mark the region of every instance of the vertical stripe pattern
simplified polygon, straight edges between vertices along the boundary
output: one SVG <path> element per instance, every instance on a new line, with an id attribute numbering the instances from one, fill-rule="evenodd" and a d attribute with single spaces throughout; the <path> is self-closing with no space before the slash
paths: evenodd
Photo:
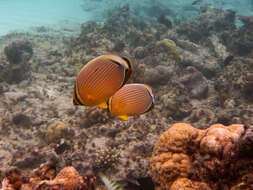
<path id="1" fill-rule="evenodd" d="M 86 65 L 84 67 L 79 74 L 77 78 L 76 83 L 77 93 L 81 99 L 81 103 L 82 102 L 87 106 L 94 106 L 103 103 L 109 99 L 121 86 L 125 80 L 125 69 L 120 63 L 114 62 L 106 57 L 101 56 L 91 61 Z"/>
<path id="2" fill-rule="evenodd" d="M 123 115 L 131 116 L 135 115 L 139 115 L 146 112 L 147 111 L 153 106 L 154 101 L 151 89 L 152 88 L 148 89 L 149 87 L 145 85 L 141 84 L 129 84 L 125 85 L 114 94 L 111 99 L 109 103 L 110 110 L 111 114 L 120 116 Z"/>

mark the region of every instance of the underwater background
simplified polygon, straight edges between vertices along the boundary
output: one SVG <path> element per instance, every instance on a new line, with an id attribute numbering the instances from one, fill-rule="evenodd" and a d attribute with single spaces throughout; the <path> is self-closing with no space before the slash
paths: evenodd
<path id="1" fill-rule="evenodd" d="M 0 0 L 0 172 L 1 190 L 35 190 L 48 189 L 113 190 L 117 189 L 134 190 L 148 190 L 207 189 L 220 190 L 253 189 L 253 0 L 138 0 Z M 128 83 L 141 83 L 149 85 L 154 95 L 154 107 L 146 113 L 129 117 L 127 122 L 110 114 L 108 110 L 97 107 L 77 106 L 73 104 L 73 95 L 76 78 L 83 66 L 96 57 L 109 52 L 128 56 L 131 60 L 132 75 Z"/>
<path id="2" fill-rule="evenodd" d="M 248 15 L 252 14 L 253 5 L 252 0 L 245 0 L 241 1 L 233 0 L 202 0 L 190 1 L 180 0 L 176 1 L 156 0 L 143 0 L 139 1 L 129 0 L 120 1 L 116 0 L 74 0 L 70 2 L 66 0 L 56 0 L 52 1 L 48 0 L 40 0 L 36 1 L 32 0 L 2 0 L 0 6 L 0 13 L 1 23 L 0 35 L 2 35 L 12 31 L 23 29 L 27 29 L 28 27 L 45 26 L 60 27 L 56 24 L 64 24 L 64 22 L 69 22 L 73 24 L 80 24 L 89 21 L 104 22 L 109 11 L 128 3 L 130 4 L 132 16 L 136 16 L 140 18 L 155 19 L 162 14 L 175 17 L 185 21 L 189 20 L 197 16 L 200 10 L 200 6 L 207 5 L 211 5 L 218 8 L 226 9 L 230 9 L 239 14 Z"/>

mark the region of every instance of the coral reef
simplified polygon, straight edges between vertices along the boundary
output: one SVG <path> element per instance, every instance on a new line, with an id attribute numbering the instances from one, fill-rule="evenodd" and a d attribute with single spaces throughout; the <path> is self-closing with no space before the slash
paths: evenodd
<path id="1" fill-rule="evenodd" d="M 24 62 L 29 61 L 29 60 L 33 54 L 33 50 L 31 45 L 30 42 L 26 41 L 21 41 L 17 42 L 13 42 L 8 46 L 5 47 L 4 52 L 8 61 L 11 63 L 9 64 L 21 64 L 19 63 Z"/>
<path id="2" fill-rule="evenodd" d="M 253 126 L 252 84 L 253 62 L 250 48 L 245 55 L 238 52 L 237 40 L 250 45 L 250 36 L 234 35 L 241 30 L 247 31 L 247 35 L 251 33 L 250 24 L 245 24 L 241 27 L 235 28 L 233 12 L 209 7 L 204 9 L 196 19 L 189 23 L 183 17 L 177 18 L 175 11 L 154 7 L 145 7 L 145 11 L 152 10 L 160 10 L 172 23 L 172 29 L 154 20 L 142 19 L 133 16 L 133 10 L 127 5 L 113 10 L 103 23 L 89 22 L 83 24 L 80 33 L 67 34 L 61 30 L 46 28 L 37 28 L 41 33 L 12 33 L 6 36 L 0 37 L 0 75 L 0 154 L 1 178 L 11 167 L 16 167 L 27 173 L 45 163 L 52 160 L 57 171 L 67 166 L 73 166 L 84 176 L 96 173 L 93 164 L 97 157 L 97 153 L 107 147 L 115 147 L 120 150 L 120 156 L 106 175 L 114 181 L 125 179 L 136 181 L 147 179 L 150 183 L 149 162 L 154 145 L 161 133 L 169 128 L 171 123 L 180 122 L 187 122 L 200 129 L 204 129 L 215 123 L 226 125 L 242 123 L 246 126 Z M 75 107 L 72 103 L 73 86 L 77 73 L 81 67 L 93 58 L 103 53 L 116 52 L 130 56 L 134 61 L 133 67 L 134 73 L 130 82 L 139 82 L 151 85 L 155 95 L 155 106 L 152 112 L 133 118 L 126 122 L 110 116 L 106 110 L 84 107 Z M 239 162 L 235 161 L 231 166 L 241 172 L 228 179 L 232 174 L 223 173 L 225 167 L 223 157 L 212 154 L 212 158 L 217 156 L 218 164 L 214 161 L 209 165 L 207 152 L 201 152 L 199 156 L 192 153 L 190 148 L 182 161 L 191 164 L 196 160 L 196 168 L 203 168 L 201 163 L 214 167 L 218 174 L 231 187 L 238 187 L 242 183 L 246 186 L 251 185 L 246 179 L 248 175 L 244 174 Z M 23 63 L 29 65 L 29 77 L 12 83 L 6 81 L 5 71 L 10 71 L 7 67 L 23 65 L 22 61 L 18 64 L 14 64 L 8 61 L 4 49 L 11 46 L 12 42 L 29 42 L 32 48 L 33 54 L 23 48 L 21 52 L 21 60 L 28 59 Z M 194 174 L 190 179 L 187 166 L 184 171 L 184 177 L 174 184 L 175 188 L 182 183 L 201 189 L 206 187 L 213 188 L 215 175 L 210 178 L 204 174 L 213 174 L 214 170 L 205 169 L 198 171 L 201 176 L 207 177 L 206 181 Z M 245 141 L 240 141 L 245 149 L 239 148 L 240 158 L 252 158 L 251 134 L 249 129 L 245 129 Z M 242 166 L 250 169 L 250 162 L 246 161 Z M 26 74 L 25 66 L 19 74 Z M 226 61 L 227 56 L 233 56 L 233 59 Z M 231 146 L 226 138 L 227 146 L 224 150 Z M 190 161 L 188 153 L 194 156 Z M 193 133 L 197 133 L 198 129 L 192 129 Z M 181 9 L 188 11 L 190 6 Z M 106 157 L 101 157 L 101 164 Z M 189 10 L 197 12 L 196 8 Z M 214 143 L 220 143 L 219 139 Z M 206 147 L 205 143 L 201 145 Z"/>
<path id="3" fill-rule="evenodd" d="M 230 10 L 223 11 L 222 9 L 214 8 L 210 6 L 206 6 L 201 8 L 201 14 L 195 19 L 191 22 L 186 24 L 182 27 L 177 28 L 177 33 L 181 36 L 191 40 L 193 42 L 198 43 L 202 41 L 204 41 L 210 36 L 213 34 L 225 33 L 223 32 L 227 31 L 231 31 L 235 30 L 235 21 L 236 15 L 235 17 L 235 12 Z"/>
<path id="4" fill-rule="evenodd" d="M 184 187 L 190 189 L 229 189 L 240 181 L 241 183 L 243 175 L 253 175 L 252 164 L 252 153 L 248 153 L 244 152 L 253 144 L 248 140 L 252 138 L 252 126 L 246 126 L 239 124 L 234 124 L 227 126 L 220 124 L 215 124 L 204 130 L 197 129 L 186 123 L 176 123 L 169 129 L 162 134 L 154 147 L 153 153 L 150 162 L 150 173 L 156 184 L 162 188 L 160 189 L 177 189 L 182 183 Z"/>
<path id="5" fill-rule="evenodd" d="M 232 33 L 223 36 L 224 42 L 234 53 L 240 56 L 250 56 L 252 59 L 253 55 L 253 47 L 252 43 L 249 43 L 253 40 L 252 37 L 253 31 L 252 33 L 253 24 L 252 20 L 253 20 L 251 16 L 239 16 L 239 18 L 244 24 L 244 25 Z"/>

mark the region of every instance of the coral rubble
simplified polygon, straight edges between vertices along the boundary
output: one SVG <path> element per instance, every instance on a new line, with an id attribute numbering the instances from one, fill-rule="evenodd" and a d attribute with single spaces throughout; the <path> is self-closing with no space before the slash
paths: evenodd
<path id="1" fill-rule="evenodd" d="M 84 177 L 79 174 L 76 169 L 70 166 L 64 168 L 56 175 L 55 168 L 46 165 L 42 167 L 35 170 L 30 174 L 26 175 L 20 171 L 15 169 L 8 172 L 3 180 L 1 190 L 16 190 L 20 189 L 25 190 L 94 190 L 94 185 L 95 177 L 87 176 Z"/>

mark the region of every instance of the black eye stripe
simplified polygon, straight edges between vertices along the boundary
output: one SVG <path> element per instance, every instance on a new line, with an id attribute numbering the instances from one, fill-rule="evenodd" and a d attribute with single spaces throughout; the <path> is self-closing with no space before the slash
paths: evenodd
<path id="1" fill-rule="evenodd" d="M 112 62 L 120 66 L 122 65 L 118 62 L 114 60 L 110 59 Z"/>
<path id="2" fill-rule="evenodd" d="M 73 101 L 74 105 L 83 105 L 78 98 L 76 91 L 77 89 L 76 90 L 76 86 L 75 84 L 74 91 L 74 100 Z"/>
<path id="3" fill-rule="evenodd" d="M 126 61 L 129 68 L 130 69 L 131 69 L 131 65 L 130 60 L 126 57 L 123 56 L 122 59 Z"/>

